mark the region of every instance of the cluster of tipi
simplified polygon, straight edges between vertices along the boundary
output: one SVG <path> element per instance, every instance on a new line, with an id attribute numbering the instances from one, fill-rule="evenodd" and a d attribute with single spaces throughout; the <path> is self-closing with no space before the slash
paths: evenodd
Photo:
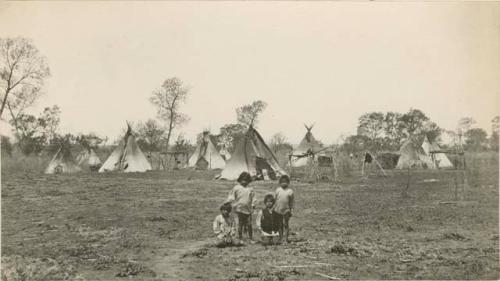
<path id="1" fill-rule="evenodd" d="M 243 171 L 248 172 L 254 177 L 262 179 L 274 179 L 287 173 L 280 166 L 276 157 L 258 132 L 251 125 L 242 139 L 236 144 L 234 152 L 231 157 L 227 152 L 224 158 L 212 142 L 208 132 L 204 132 L 201 140 L 188 161 L 188 167 L 199 169 L 222 169 L 219 179 L 236 179 Z M 81 171 L 80 166 L 85 165 L 92 171 L 107 172 L 111 171 L 132 172 L 143 172 L 152 170 L 152 166 L 137 144 L 129 124 L 125 135 L 118 145 L 102 165 L 96 153 L 91 148 L 85 151 L 74 161 L 68 148 L 61 147 L 55 155 L 47 168 L 45 173 L 69 173 Z M 449 160 L 436 143 L 430 142 L 426 136 L 421 146 L 415 146 L 413 142 L 409 140 L 404 143 L 400 150 L 400 156 L 396 168 L 403 169 L 415 166 L 420 166 L 428 168 L 448 168 L 453 166 Z M 311 156 L 320 158 L 324 149 L 320 142 L 316 140 L 311 132 L 312 126 L 306 126 L 307 131 L 303 139 L 290 157 L 290 165 L 296 167 L 310 165 Z"/>
<path id="2" fill-rule="evenodd" d="M 199 169 L 223 169 L 219 178 L 226 179 L 235 179 L 244 171 L 248 172 L 255 177 L 262 177 L 262 179 L 274 179 L 287 173 L 279 166 L 277 159 L 274 154 L 264 141 L 258 132 L 251 125 L 242 139 L 236 146 L 233 155 L 229 158 L 227 157 L 228 153 L 225 153 L 227 160 L 220 153 L 210 139 L 208 132 L 204 132 L 202 139 L 189 159 L 188 166 Z M 134 135 L 129 125 L 127 131 L 118 145 L 102 165 L 94 150 L 90 149 L 78 157 L 78 161 L 74 161 L 69 148 L 61 147 L 50 162 L 45 172 L 49 174 L 56 173 L 71 173 L 81 171 L 80 164 L 86 164 L 92 170 L 97 170 L 101 172 L 119 171 L 124 172 L 144 172 L 153 169 L 147 158 L 138 146 Z"/>
<path id="3" fill-rule="evenodd" d="M 405 169 L 413 167 L 421 167 L 430 169 L 447 168 L 453 168 L 453 165 L 444 152 L 435 142 L 430 142 L 427 136 L 425 136 L 423 141 L 420 146 L 415 145 L 413 141 L 409 139 L 404 142 L 400 149 L 400 156 L 398 160 L 396 168 L 399 169 Z"/>

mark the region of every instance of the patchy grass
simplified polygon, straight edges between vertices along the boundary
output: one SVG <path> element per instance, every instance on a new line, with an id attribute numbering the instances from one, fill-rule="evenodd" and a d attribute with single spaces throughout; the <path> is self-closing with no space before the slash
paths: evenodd
<path id="1" fill-rule="evenodd" d="M 263 246 L 259 244 L 223 249 L 207 246 L 212 241 L 211 222 L 234 182 L 211 180 L 218 171 L 183 171 L 116 174 L 43 175 L 11 170 L 2 174 L 2 278 L 9 280 L 284 280 L 324 279 L 318 273 L 342 279 L 499 279 L 498 204 L 498 158 L 470 161 L 471 177 L 466 188 L 459 190 L 459 201 L 455 201 L 455 171 L 413 171 L 407 197 L 401 197 L 407 181 L 406 171 L 388 171 L 390 177 L 386 178 L 373 173 L 367 178 L 361 178 L 356 170 L 337 183 L 292 182 L 297 202 L 296 211 L 291 219 L 292 243 L 285 246 Z M 272 182 L 254 182 L 253 186 L 259 199 L 278 185 Z"/>

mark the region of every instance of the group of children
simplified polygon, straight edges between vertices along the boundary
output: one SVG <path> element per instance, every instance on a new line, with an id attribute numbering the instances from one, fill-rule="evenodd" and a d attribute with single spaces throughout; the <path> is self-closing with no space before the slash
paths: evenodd
<path id="1" fill-rule="evenodd" d="M 216 247 L 237 246 L 243 245 L 243 233 L 247 233 L 249 239 L 249 243 L 256 243 L 253 239 L 252 220 L 252 215 L 256 207 L 256 203 L 255 194 L 252 187 L 249 186 L 252 180 L 251 175 L 246 172 L 242 172 L 237 180 L 238 184 L 231 190 L 225 203 L 220 206 L 220 210 L 221 214 L 216 217 L 213 223 L 213 229 L 216 236 Z M 271 244 L 276 242 L 285 244 L 289 242 L 289 222 L 293 212 L 294 204 L 294 194 L 290 186 L 290 178 L 286 175 L 282 175 L 279 180 L 279 186 L 274 193 L 266 194 L 263 201 L 265 206 L 258 211 L 256 219 L 257 230 L 260 231 L 261 239 L 264 244 Z M 230 213 L 234 210 L 236 221 Z M 274 241 L 277 236 L 280 241 Z M 236 236 L 236 225 L 237 227 L 237 239 Z"/>

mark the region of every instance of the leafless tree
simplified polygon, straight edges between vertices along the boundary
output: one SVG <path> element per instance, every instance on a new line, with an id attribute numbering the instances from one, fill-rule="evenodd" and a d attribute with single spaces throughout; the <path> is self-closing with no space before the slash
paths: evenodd
<path id="1" fill-rule="evenodd" d="M 0 108 L 0 119 L 7 105 L 11 113 L 11 117 L 18 116 L 23 113 L 24 109 L 32 105 L 38 97 L 42 94 L 41 89 L 44 83 L 44 79 L 50 75 L 50 70 L 44 58 L 33 44 L 31 40 L 24 38 L 0 38 L 0 99 L 1 103 Z"/>
<path id="2" fill-rule="evenodd" d="M 186 101 L 188 94 L 188 88 L 184 86 L 182 81 L 175 77 L 164 80 L 162 85 L 158 90 L 154 91 L 152 97 L 150 98 L 150 102 L 157 107 L 157 112 L 158 118 L 165 122 L 165 127 L 167 128 L 166 149 L 168 150 L 171 136 L 174 129 L 181 126 L 189 120 L 188 116 L 180 112 L 180 106 Z"/>

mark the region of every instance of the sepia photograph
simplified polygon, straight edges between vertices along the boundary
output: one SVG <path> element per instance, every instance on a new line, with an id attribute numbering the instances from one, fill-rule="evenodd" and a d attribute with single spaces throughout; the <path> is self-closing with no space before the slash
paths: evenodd
<path id="1" fill-rule="evenodd" d="M 1 281 L 72 281 L 171 280 L 175 281 L 424 280 L 500 280 L 499 222 L 500 46 L 500 2 L 403 1 L 42 1 L 0 1 L 0 103 Z"/>

